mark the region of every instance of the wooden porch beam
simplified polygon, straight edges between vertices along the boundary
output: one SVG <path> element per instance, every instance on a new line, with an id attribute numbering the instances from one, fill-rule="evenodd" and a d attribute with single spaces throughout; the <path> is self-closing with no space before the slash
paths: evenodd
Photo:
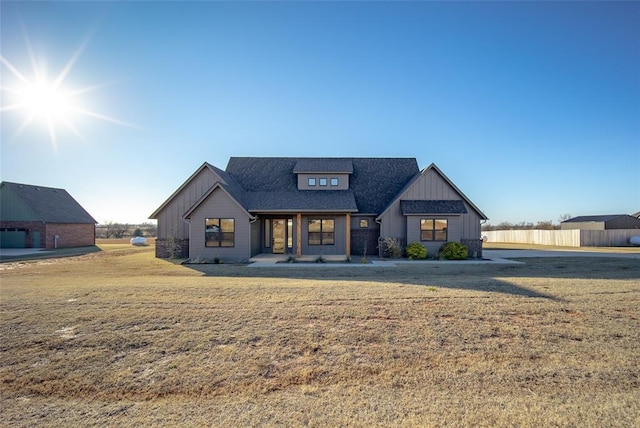
<path id="1" fill-rule="evenodd" d="M 346 256 L 350 258 L 350 225 L 351 217 L 350 213 L 347 213 L 346 216 Z"/>
<path id="2" fill-rule="evenodd" d="M 301 255 L 301 232 L 302 228 L 301 226 L 302 218 L 301 213 L 297 213 L 296 216 L 296 257 L 300 257 Z"/>

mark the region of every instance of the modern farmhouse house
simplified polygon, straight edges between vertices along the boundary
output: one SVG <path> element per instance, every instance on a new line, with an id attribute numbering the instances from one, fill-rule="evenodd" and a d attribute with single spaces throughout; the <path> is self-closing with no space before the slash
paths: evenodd
<path id="1" fill-rule="evenodd" d="M 415 158 L 329 158 L 231 157 L 225 171 L 205 162 L 149 217 L 158 221 L 157 257 L 168 257 L 171 249 L 180 247 L 183 257 L 205 260 L 217 258 L 227 261 L 245 260 L 262 253 L 289 254 L 297 257 L 311 255 L 351 255 L 378 254 L 378 238 L 398 238 L 404 243 L 421 242 L 433 256 L 446 241 L 461 242 L 468 246 L 470 255 L 481 257 L 480 223 L 487 218 L 444 174 L 434 163 L 420 172 Z"/>
<path id="2" fill-rule="evenodd" d="M 44 248 L 49 249 L 70 247 L 89 246 L 95 245 L 95 229 L 96 221 L 66 190 L 62 189 L 7 182 L 0 183 L 0 247 L 5 248 Z"/>

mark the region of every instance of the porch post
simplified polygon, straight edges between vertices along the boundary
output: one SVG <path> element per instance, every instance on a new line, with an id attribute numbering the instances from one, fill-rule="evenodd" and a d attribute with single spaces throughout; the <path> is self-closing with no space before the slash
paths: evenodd
<path id="1" fill-rule="evenodd" d="M 301 213 L 297 213 L 296 216 L 296 257 L 300 257 L 301 255 L 301 228 L 302 230 L 301 223 L 302 219 L 301 218 Z"/>
<path id="2" fill-rule="evenodd" d="M 350 223 L 351 217 L 350 213 L 347 213 L 346 216 L 346 256 L 350 258 Z"/>

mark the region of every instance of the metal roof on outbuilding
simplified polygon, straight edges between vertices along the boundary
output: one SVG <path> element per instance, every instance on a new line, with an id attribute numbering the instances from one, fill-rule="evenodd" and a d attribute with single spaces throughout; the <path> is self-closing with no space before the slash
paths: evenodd
<path id="1" fill-rule="evenodd" d="M 563 223 L 568 223 L 589 222 L 605 222 L 613 220 L 622 217 L 626 217 L 629 215 L 623 214 L 616 214 L 614 215 L 602 215 L 584 216 L 580 216 L 576 217 L 563 221 Z"/>

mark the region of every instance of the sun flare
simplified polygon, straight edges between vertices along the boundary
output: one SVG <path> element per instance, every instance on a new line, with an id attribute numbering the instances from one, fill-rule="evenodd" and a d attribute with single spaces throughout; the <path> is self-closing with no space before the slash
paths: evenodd
<path id="1" fill-rule="evenodd" d="M 104 85 L 96 85 L 78 89 L 70 88 L 66 81 L 68 76 L 86 45 L 86 42 L 78 49 L 54 79 L 48 79 L 46 67 L 36 60 L 27 37 L 26 38 L 27 52 L 31 61 L 31 74 L 21 71 L 6 58 L 0 54 L 0 61 L 4 67 L 10 71 L 13 79 L 9 84 L 9 78 L 4 78 L 0 89 L 5 93 L 2 98 L 3 102 L 0 112 L 16 111 L 22 115 L 22 121 L 15 132 L 14 136 L 20 133 L 29 127 L 41 127 L 45 129 L 50 139 L 52 146 L 57 149 L 60 130 L 67 129 L 78 137 L 83 138 L 77 128 L 81 118 L 91 118 L 126 126 L 134 126 L 117 119 L 94 111 L 84 106 L 82 102 L 84 94 Z"/>
<path id="2" fill-rule="evenodd" d="M 59 119 L 65 120 L 72 106 L 72 101 L 69 95 L 58 88 L 51 83 L 43 80 L 40 80 L 31 85 L 21 94 L 22 104 L 27 112 L 35 117 L 46 121 Z"/>

